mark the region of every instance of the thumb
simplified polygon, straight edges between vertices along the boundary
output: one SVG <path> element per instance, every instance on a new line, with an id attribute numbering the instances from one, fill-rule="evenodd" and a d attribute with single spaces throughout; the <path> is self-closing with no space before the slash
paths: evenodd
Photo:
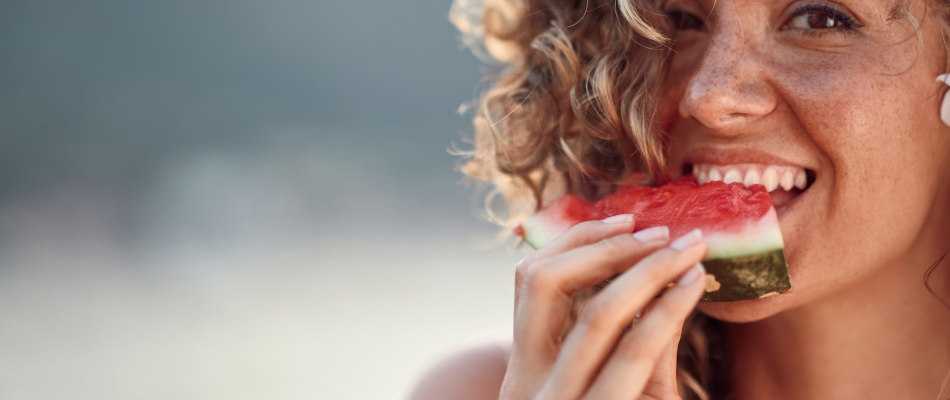
<path id="1" fill-rule="evenodd" d="M 678 395 L 677 374 L 677 363 L 678 347 L 682 333 L 682 326 L 676 333 L 662 355 L 660 361 L 657 366 L 657 373 L 661 375 L 664 382 L 669 384 Z"/>
<path id="2" fill-rule="evenodd" d="M 645 386 L 643 394 L 649 398 L 658 399 L 680 398 L 676 377 L 677 363 L 676 364 L 678 344 L 682 333 L 682 326 L 676 333 L 668 344 L 658 360 L 652 373 Z"/>

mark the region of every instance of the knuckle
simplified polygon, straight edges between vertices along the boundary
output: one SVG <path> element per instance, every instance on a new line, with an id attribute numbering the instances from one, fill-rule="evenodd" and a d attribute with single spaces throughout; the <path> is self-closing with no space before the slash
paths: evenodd
<path id="1" fill-rule="evenodd" d="M 650 312 L 653 316 L 653 318 L 657 319 L 659 323 L 664 324 L 668 324 L 677 319 L 679 312 L 678 308 L 671 304 L 665 304 L 661 301 L 659 305 L 658 303 Z"/>
<path id="2" fill-rule="evenodd" d="M 531 293 L 543 292 L 549 289 L 553 284 L 550 268 L 547 268 L 547 261 L 537 261 L 530 263 L 526 263 L 520 268 L 518 273 L 521 277 L 519 286 Z"/>
<path id="3" fill-rule="evenodd" d="M 651 282 L 658 283 L 666 283 L 660 281 L 666 280 L 668 274 L 667 269 L 669 268 L 662 268 L 662 264 L 654 264 L 646 266 L 643 270 L 644 275 L 647 280 Z"/>
<path id="4" fill-rule="evenodd" d="M 644 276 L 644 278 L 651 282 L 656 282 L 665 283 L 667 282 L 659 282 L 673 279 L 671 264 L 676 261 L 668 253 L 660 251 L 653 257 L 651 257 L 647 263 L 641 267 L 641 272 Z"/>
<path id="5" fill-rule="evenodd" d="M 577 324 L 583 326 L 586 330 L 597 333 L 605 332 L 613 328 L 615 324 L 612 311 L 608 305 L 594 299 L 584 306 L 579 315 Z"/>
<path id="6" fill-rule="evenodd" d="M 642 331 L 636 333 L 632 332 L 625 336 L 620 347 L 617 352 L 617 356 L 625 363 L 635 365 L 642 362 L 646 370 L 652 370 L 653 356 L 656 351 L 644 336 Z"/>
<path id="7" fill-rule="evenodd" d="M 599 220 L 592 220 L 590 221 L 585 221 L 577 224 L 568 229 L 565 233 L 580 239 L 588 239 L 608 234 L 626 226 L 622 224 L 606 224 Z"/>
<path id="8" fill-rule="evenodd" d="M 665 335 L 676 335 L 678 330 L 684 323 L 689 314 L 691 307 L 684 307 L 683 303 L 679 302 L 674 303 L 667 301 L 668 304 L 659 304 L 649 311 L 648 317 L 652 320 L 649 324 L 651 328 L 658 334 Z"/>
<path id="9" fill-rule="evenodd" d="M 604 224 L 599 221 L 595 220 L 593 221 L 588 221 L 582 222 L 573 226 L 563 233 L 562 236 L 572 241 L 584 241 L 596 237 L 597 234 L 601 229 Z"/>
<path id="10" fill-rule="evenodd" d="M 603 255 L 604 257 L 612 259 L 619 258 L 626 255 L 629 252 L 634 241 L 630 235 L 619 235 L 617 236 L 611 237 L 598 242 L 601 248 L 599 253 Z"/>

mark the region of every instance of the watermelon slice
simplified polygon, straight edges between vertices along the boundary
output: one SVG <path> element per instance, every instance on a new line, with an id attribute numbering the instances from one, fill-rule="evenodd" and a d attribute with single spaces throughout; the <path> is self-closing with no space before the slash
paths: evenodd
<path id="1" fill-rule="evenodd" d="M 697 228 L 702 230 L 707 246 L 707 254 L 703 262 L 707 272 L 707 286 L 702 301 L 713 302 L 747 300 L 785 293 L 791 289 L 786 262 L 783 251 L 784 246 L 777 215 L 768 192 L 763 185 L 745 186 L 739 183 L 726 184 L 720 180 L 698 185 L 694 176 L 689 176 L 660 187 L 626 186 L 596 202 L 585 201 L 573 195 L 565 195 L 547 205 L 515 229 L 516 234 L 532 247 L 539 248 L 578 223 L 590 220 L 598 220 L 619 214 L 633 214 L 636 219 L 636 231 L 660 225 L 669 226 L 671 238 L 675 238 Z"/>

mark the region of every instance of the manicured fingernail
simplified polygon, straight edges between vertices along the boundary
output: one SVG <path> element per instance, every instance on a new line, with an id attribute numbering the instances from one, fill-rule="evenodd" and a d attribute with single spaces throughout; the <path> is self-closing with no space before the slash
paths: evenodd
<path id="1" fill-rule="evenodd" d="M 656 226 L 639 231 L 633 234 L 634 239 L 643 242 L 665 240 L 669 239 L 669 228 L 665 226 Z"/>
<path id="2" fill-rule="evenodd" d="M 633 214 L 621 214 L 619 215 L 612 216 L 602 220 L 602 222 L 607 223 L 627 223 L 633 221 Z"/>
<path id="3" fill-rule="evenodd" d="M 678 280 L 678 285 L 688 285 L 695 282 L 700 278 L 705 276 L 705 269 L 702 263 L 697 263 Z"/>
<path id="4" fill-rule="evenodd" d="M 695 228 L 694 230 L 680 237 L 673 242 L 670 247 L 676 250 L 682 251 L 687 249 L 699 243 L 703 238 L 701 230 Z"/>

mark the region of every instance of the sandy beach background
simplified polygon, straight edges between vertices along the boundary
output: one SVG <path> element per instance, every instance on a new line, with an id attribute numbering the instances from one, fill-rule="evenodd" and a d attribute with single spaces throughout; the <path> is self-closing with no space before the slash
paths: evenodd
<path id="1" fill-rule="evenodd" d="M 465 342 L 506 335 L 510 328 L 513 266 L 521 255 L 504 247 L 484 248 L 496 229 L 479 218 L 481 193 L 463 185 L 449 148 L 470 131 L 468 114 L 459 115 L 457 106 L 470 99 L 480 78 L 479 63 L 457 40 L 447 17 L 449 2 L 371 0 L 366 2 L 209 0 L 160 2 L 97 0 L 80 2 L 38 0 L 0 3 L 0 265 L 0 399 L 399 399 L 439 355 Z"/>

